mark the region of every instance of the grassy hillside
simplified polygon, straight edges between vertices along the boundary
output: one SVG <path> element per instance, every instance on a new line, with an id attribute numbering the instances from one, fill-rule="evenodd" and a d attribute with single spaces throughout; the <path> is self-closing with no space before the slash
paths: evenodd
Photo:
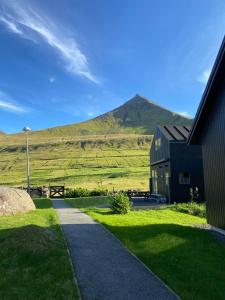
<path id="1" fill-rule="evenodd" d="M 95 135 L 127 133 L 144 134 L 153 134 L 154 130 L 157 125 L 191 125 L 192 120 L 163 108 L 143 97 L 137 95 L 121 106 L 112 111 L 85 122 L 63 126 L 60 126 L 35 132 L 36 135 L 57 136 L 65 136 Z"/>
<path id="2" fill-rule="evenodd" d="M 101 187 L 105 187 L 109 189 L 134 189 L 138 188 L 143 189 L 148 189 L 149 177 L 149 151 L 152 138 L 149 134 L 153 133 L 156 126 L 166 124 L 181 125 L 189 125 L 192 121 L 157 105 L 143 97 L 137 95 L 121 106 L 94 119 L 81 123 L 57 127 L 40 131 L 32 132 L 30 137 L 31 179 L 31 185 L 65 184 L 71 187 L 85 187 L 90 188 Z M 26 184 L 25 138 L 24 134 L 17 134 L 13 135 L 0 135 L 0 184 L 7 184 L 17 186 Z"/>
<path id="3" fill-rule="evenodd" d="M 135 188 L 148 189 L 149 167 L 149 150 L 152 138 L 151 136 L 144 135 L 122 135 L 100 136 L 70 137 L 58 138 L 54 137 L 50 138 L 41 138 L 31 134 L 30 139 L 31 185 L 66 184 L 67 187 L 86 187 L 90 189 L 97 187 L 105 187 L 109 189 L 122 189 Z M 0 184 L 4 184 L 18 186 L 26 184 L 26 161 L 24 141 L 24 136 L 21 135 L 17 136 L 5 136 L 0 139 Z"/>

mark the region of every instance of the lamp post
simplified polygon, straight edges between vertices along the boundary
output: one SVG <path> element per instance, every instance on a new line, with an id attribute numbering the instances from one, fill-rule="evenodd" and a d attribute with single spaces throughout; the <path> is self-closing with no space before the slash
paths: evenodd
<path id="1" fill-rule="evenodd" d="M 27 191 L 30 196 L 30 170 L 29 155 L 29 144 L 28 135 L 31 130 L 29 127 L 25 127 L 24 126 L 23 131 L 26 135 L 26 150 L 27 166 Z"/>

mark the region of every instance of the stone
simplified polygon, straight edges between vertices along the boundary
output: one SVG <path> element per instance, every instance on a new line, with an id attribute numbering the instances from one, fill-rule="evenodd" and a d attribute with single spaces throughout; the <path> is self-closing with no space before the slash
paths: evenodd
<path id="1" fill-rule="evenodd" d="M 26 191 L 18 189 L 6 187 L 0 187 L 0 216 L 13 215 L 18 213 L 22 213 L 30 211 L 36 209 L 32 199 L 30 196 Z"/>

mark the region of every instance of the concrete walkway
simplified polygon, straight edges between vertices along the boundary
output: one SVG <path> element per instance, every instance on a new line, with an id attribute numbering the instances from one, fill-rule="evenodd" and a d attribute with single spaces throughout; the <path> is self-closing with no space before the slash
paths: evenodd
<path id="1" fill-rule="evenodd" d="M 70 252 L 81 294 L 82 299 L 87 300 L 144 300 L 148 299 L 169 300 L 180 299 L 168 288 L 150 271 L 137 259 L 128 251 L 122 245 L 116 238 L 99 224 L 95 222 L 92 218 L 82 212 L 78 209 L 72 208 L 63 200 L 52 200 L 53 206 L 57 209 L 62 227 L 68 242 Z"/>

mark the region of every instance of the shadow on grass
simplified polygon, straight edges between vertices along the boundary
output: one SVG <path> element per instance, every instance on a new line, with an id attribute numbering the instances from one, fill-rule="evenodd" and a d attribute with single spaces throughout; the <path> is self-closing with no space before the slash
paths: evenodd
<path id="1" fill-rule="evenodd" d="M 58 225 L 54 225 L 47 227 L 43 227 L 35 225 L 29 225 L 16 228 L 4 229 L 0 230 L 0 273 L 5 275 L 0 277 L 0 281 L 1 299 L 7 300 L 16 299 L 66 299 L 78 299 L 75 294 L 73 277 L 63 237 Z"/>
<path id="2" fill-rule="evenodd" d="M 52 208 L 52 204 L 50 199 L 48 198 L 33 198 L 33 201 L 37 209 L 45 209 Z"/>

